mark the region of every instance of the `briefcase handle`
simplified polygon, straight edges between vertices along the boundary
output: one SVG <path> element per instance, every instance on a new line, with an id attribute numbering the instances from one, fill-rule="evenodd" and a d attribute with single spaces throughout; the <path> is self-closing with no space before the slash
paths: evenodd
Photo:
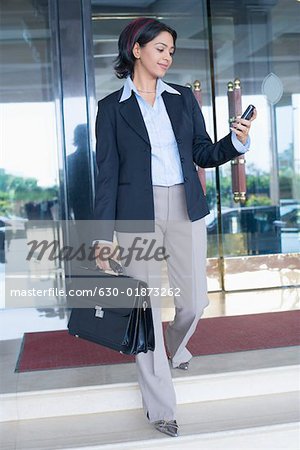
<path id="1" fill-rule="evenodd" d="M 108 258 L 109 263 L 111 270 L 115 272 L 116 274 L 120 275 L 124 273 L 123 267 L 117 262 L 111 258 Z M 87 270 L 91 270 L 95 271 L 106 272 L 102 269 L 101 269 L 96 265 L 92 267 L 83 266 L 81 265 L 80 267 Z"/>

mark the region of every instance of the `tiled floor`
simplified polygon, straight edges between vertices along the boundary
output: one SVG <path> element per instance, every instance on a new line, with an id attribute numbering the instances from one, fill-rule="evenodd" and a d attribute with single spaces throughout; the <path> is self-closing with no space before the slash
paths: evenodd
<path id="1" fill-rule="evenodd" d="M 282 311 L 291 310 L 300 308 L 300 288 L 291 287 L 289 288 L 263 289 L 258 290 L 234 292 L 227 293 L 221 292 L 209 293 L 210 304 L 205 310 L 203 317 L 205 318 L 210 317 L 227 316 Z M 65 310 L 61 308 L 46 309 L 24 308 L 22 309 L 4 309 L 0 311 L 0 341 L 22 338 L 24 332 L 44 331 L 66 329 L 67 325 L 67 315 Z M 165 297 L 163 303 L 162 316 L 164 321 L 172 320 L 174 313 L 173 299 Z"/>

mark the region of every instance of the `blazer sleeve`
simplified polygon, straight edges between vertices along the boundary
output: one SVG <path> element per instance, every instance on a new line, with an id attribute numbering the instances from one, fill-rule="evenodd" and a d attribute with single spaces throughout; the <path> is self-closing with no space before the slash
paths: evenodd
<path id="1" fill-rule="evenodd" d="M 98 169 L 98 173 L 96 179 L 95 193 L 94 212 L 93 218 L 97 221 L 96 226 L 95 238 L 109 241 L 113 241 L 113 237 L 116 213 L 117 191 L 118 187 L 119 159 L 116 138 L 116 133 L 112 109 L 101 100 L 98 104 L 98 110 L 96 120 L 96 160 Z"/>
<path id="2" fill-rule="evenodd" d="M 190 95 L 192 96 L 192 106 L 193 128 L 193 161 L 199 166 L 203 168 L 207 168 L 219 166 L 240 155 L 240 154 L 235 148 L 232 143 L 231 137 L 231 133 L 220 139 L 217 143 L 213 144 L 206 130 L 205 124 L 202 112 L 194 95 L 189 88 Z"/>

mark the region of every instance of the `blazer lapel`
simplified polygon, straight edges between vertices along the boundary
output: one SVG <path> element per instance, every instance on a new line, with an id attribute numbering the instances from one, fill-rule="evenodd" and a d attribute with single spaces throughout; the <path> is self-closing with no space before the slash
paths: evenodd
<path id="1" fill-rule="evenodd" d="M 180 135 L 181 127 L 183 122 L 182 118 L 183 108 L 182 95 L 175 94 L 165 91 L 162 93 L 162 97 L 165 104 L 166 109 L 170 119 L 175 137 L 178 139 Z"/>
<path id="2" fill-rule="evenodd" d="M 132 94 L 130 98 L 120 103 L 120 112 L 122 116 L 129 126 L 148 144 L 151 145 L 145 123 L 138 103 L 134 94 Z"/>

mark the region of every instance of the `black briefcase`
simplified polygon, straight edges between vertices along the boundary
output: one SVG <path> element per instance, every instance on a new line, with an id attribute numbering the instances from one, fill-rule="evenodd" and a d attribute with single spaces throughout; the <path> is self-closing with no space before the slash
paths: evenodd
<path id="1" fill-rule="evenodd" d="M 72 309 L 68 324 L 68 329 L 70 334 L 104 346 L 125 354 L 136 354 L 150 350 L 154 351 L 155 345 L 152 313 L 147 283 L 124 275 L 112 275 L 93 267 L 79 266 L 74 274 L 70 278 L 67 290 L 69 294 L 70 304 L 79 306 Z M 89 291 L 90 295 L 85 297 L 81 295 L 84 290 Z M 80 297 L 76 297 L 76 293 L 80 293 Z"/>

